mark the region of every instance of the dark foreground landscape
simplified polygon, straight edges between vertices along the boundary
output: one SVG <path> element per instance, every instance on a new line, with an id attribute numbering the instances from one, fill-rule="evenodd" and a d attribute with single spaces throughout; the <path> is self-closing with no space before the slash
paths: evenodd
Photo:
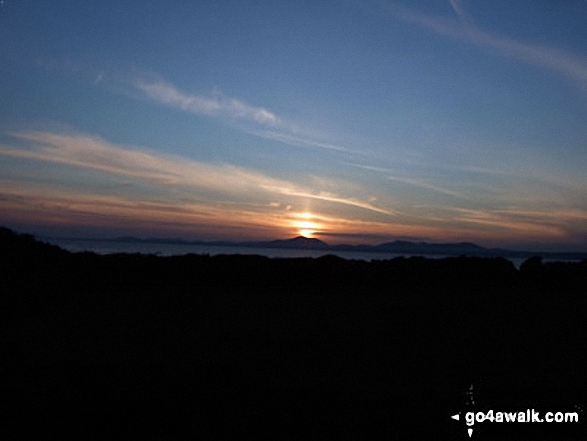
<path id="1" fill-rule="evenodd" d="M 504 258 L 395 259 L 384 261 L 350 261 L 331 256 L 315 259 L 272 259 L 256 256 L 176 256 L 73 254 L 5 229 L 0 230 L 0 286 L 1 342 L 0 411 L 2 438 L 45 439 L 53 432 L 61 439 L 177 439 L 189 434 L 195 439 L 354 440 L 469 440 L 463 416 L 466 411 L 514 411 L 532 409 L 542 412 L 578 412 L 578 423 L 475 423 L 472 439 L 587 439 L 585 401 L 587 394 L 587 263 L 545 263 L 531 258 L 518 270 Z M 449 417 L 461 411 L 458 423 Z"/>

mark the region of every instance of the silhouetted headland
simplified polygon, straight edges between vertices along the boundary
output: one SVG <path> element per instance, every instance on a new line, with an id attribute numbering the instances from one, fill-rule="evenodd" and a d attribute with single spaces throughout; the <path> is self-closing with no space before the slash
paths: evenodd
<path id="1" fill-rule="evenodd" d="M 24 415 L 30 424 L 0 427 L 26 439 L 26 433 L 57 434 L 64 438 L 173 439 L 189 434 L 200 439 L 366 439 L 466 439 L 465 426 L 449 418 L 469 406 L 479 411 L 535 408 L 542 411 L 569 411 L 585 405 L 587 361 L 587 263 L 545 263 L 539 258 L 528 259 L 519 270 L 504 258 L 456 257 L 443 259 L 401 258 L 368 262 L 328 256 L 315 259 L 274 259 L 258 256 L 217 256 L 193 255 L 162 257 L 149 255 L 73 253 L 0 228 L 2 349 L 1 414 L 9 423 Z M 584 411 L 576 424 L 482 424 L 474 427 L 484 439 L 585 439 Z M 466 403 L 465 390 L 475 384 L 477 404 Z"/>

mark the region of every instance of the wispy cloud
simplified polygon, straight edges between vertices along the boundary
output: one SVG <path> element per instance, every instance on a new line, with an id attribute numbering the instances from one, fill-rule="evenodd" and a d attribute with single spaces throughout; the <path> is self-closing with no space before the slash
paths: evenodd
<path id="1" fill-rule="evenodd" d="M 458 198 L 469 199 L 469 197 L 462 194 L 458 192 L 446 189 L 442 187 L 436 185 L 430 184 L 422 180 L 401 177 L 391 176 L 387 176 L 386 179 L 390 181 L 394 181 L 404 183 L 413 186 L 430 190 L 434 192 L 439 193 Z"/>
<path id="2" fill-rule="evenodd" d="M 66 74 L 84 77 L 89 83 L 135 98 L 147 99 L 165 106 L 178 109 L 188 113 L 221 119 L 254 136 L 297 147 L 322 149 L 334 152 L 350 154 L 365 154 L 359 151 L 328 141 L 330 134 L 318 133 L 297 123 L 262 106 L 254 106 L 240 99 L 228 96 L 216 89 L 207 94 L 200 94 L 187 91 L 161 78 L 156 73 L 138 72 L 132 66 L 122 70 L 98 68 L 68 59 L 62 60 L 51 58 L 40 57 L 36 60 L 38 66 L 48 71 L 59 71 Z"/>
<path id="3" fill-rule="evenodd" d="M 227 97 L 220 92 L 216 91 L 209 96 L 205 96 L 186 93 L 181 91 L 175 85 L 162 81 L 155 81 L 135 80 L 133 83 L 134 87 L 142 92 L 151 100 L 195 114 L 227 118 L 239 122 L 253 123 L 245 126 L 244 130 L 251 135 L 298 147 L 311 147 L 344 153 L 361 154 L 360 152 L 310 136 L 307 131 L 287 119 L 277 116 L 274 112 L 262 107 L 255 107 L 236 99 Z"/>
<path id="4" fill-rule="evenodd" d="M 212 164 L 141 149 L 118 146 L 95 137 L 83 135 L 69 135 L 41 132 L 11 133 L 15 138 L 32 143 L 32 148 L 17 148 L 0 145 L 0 155 L 9 156 L 66 165 L 88 169 L 129 178 L 134 178 L 159 186 L 181 186 L 197 188 L 208 191 L 258 198 L 258 194 L 289 196 L 299 198 L 321 200 L 360 208 L 373 212 L 390 214 L 390 211 L 377 207 L 353 197 L 345 196 L 289 181 L 272 177 L 259 172 L 228 164 Z"/>
<path id="5" fill-rule="evenodd" d="M 506 215 L 515 216 L 531 220 L 535 222 L 543 222 L 546 220 L 559 222 L 574 221 L 587 222 L 587 210 L 583 209 L 565 209 L 546 211 L 548 210 L 534 210 L 514 208 L 505 208 L 507 209 L 495 210 L 498 213 Z"/>
<path id="6" fill-rule="evenodd" d="M 471 20 L 468 14 L 467 14 L 462 6 L 463 0 L 449 0 L 450 4 L 454 11 L 458 16 L 464 23 L 468 24 L 472 21 Z"/>
<path id="7" fill-rule="evenodd" d="M 499 228 L 505 230 L 512 230 L 520 234 L 521 237 L 526 236 L 539 238 L 546 237 L 567 238 L 567 233 L 559 218 L 553 223 L 545 223 L 545 218 L 523 219 L 512 216 L 514 213 L 496 210 L 488 210 L 461 208 L 455 208 L 454 210 L 459 213 L 455 220 L 468 223 Z"/>
<path id="8" fill-rule="evenodd" d="M 73 225 L 104 228 L 123 228 L 135 233 L 142 231 L 159 231 L 176 234 L 192 234 L 199 231 L 214 236 L 229 234 L 244 237 L 252 235 L 274 237 L 276 233 L 287 231 L 291 221 L 276 210 L 249 209 L 217 204 L 197 202 L 181 202 L 165 200 L 141 200 L 115 195 L 100 195 L 89 192 L 82 192 L 56 186 L 14 185 L 7 184 L 0 191 L 0 213 L 4 222 L 14 223 L 64 226 Z"/>
<path id="9" fill-rule="evenodd" d="M 172 84 L 161 81 L 151 82 L 140 80 L 134 81 L 134 86 L 146 94 L 149 98 L 167 105 L 179 108 L 183 110 L 197 114 L 220 116 L 236 119 L 243 119 L 255 122 L 264 125 L 274 125 L 279 122 L 279 118 L 272 112 L 264 108 L 251 106 L 237 99 L 227 97 L 217 91 L 210 96 L 203 96 L 182 92 Z"/>
<path id="10" fill-rule="evenodd" d="M 426 189 L 435 192 L 458 198 L 469 199 L 469 197 L 461 193 L 447 189 L 441 186 L 435 185 L 420 179 L 401 177 L 390 175 L 393 171 L 389 169 L 381 167 L 358 164 L 350 163 L 344 163 L 346 164 L 361 169 L 378 172 L 386 174 L 386 179 L 390 181 L 400 182 L 406 184 L 417 187 Z"/>
<path id="11" fill-rule="evenodd" d="M 468 25 L 445 18 L 429 15 L 395 3 L 382 3 L 383 7 L 396 18 L 403 21 L 420 27 L 441 35 L 498 51 L 500 54 L 557 72 L 578 83 L 583 90 L 587 92 L 587 58 L 560 49 L 518 41 L 512 38 L 484 31 L 472 25 Z M 451 4 L 457 13 L 462 12 L 459 1 L 452 0 Z"/>
<path id="12" fill-rule="evenodd" d="M 221 92 L 216 92 L 208 97 L 184 93 L 179 91 L 174 85 L 161 81 L 155 82 L 135 81 L 135 86 L 150 98 L 161 103 L 178 108 L 182 110 L 196 114 L 225 117 L 236 120 L 242 120 L 256 123 L 258 127 L 271 127 L 271 130 L 247 128 L 244 130 L 251 135 L 298 147 L 310 147 L 346 153 L 360 154 L 358 152 L 336 144 L 318 140 L 304 134 L 297 133 L 300 129 L 296 129 L 294 124 L 279 117 L 274 113 L 262 107 L 254 107 L 236 99 L 225 97 Z"/>
<path id="13" fill-rule="evenodd" d="M 345 147 L 330 143 L 318 141 L 305 136 L 300 136 L 287 133 L 268 130 L 247 130 L 248 133 L 259 137 L 276 141 L 293 146 L 304 147 L 314 147 L 341 152 L 357 154 L 361 154 L 362 153 Z"/>
<path id="14" fill-rule="evenodd" d="M 159 185 L 185 185 L 232 193 L 237 193 L 261 189 L 263 185 L 283 186 L 291 184 L 282 180 L 271 178 L 262 174 L 235 166 L 210 164 L 134 148 L 122 147 L 109 143 L 98 138 L 82 135 L 67 135 L 37 132 L 11 134 L 16 138 L 34 143 L 32 148 L 26 149 L 0 146 L 0 154 L 4 155 L 62 164 L 89 169 L 130 178 L 137 178 Z"/>
<path id="15" fill-rule="evenodd" d="M 343 198 L 329 192 L 315 192 L 311 193 L 306 191 L 285 187 L 265 187 L 266 189 L 271 190 L 283 195 L 314 199 L 351 206 L 361 208 L 366 210 L 388 215 L 398 214 L 394 211 L 380 208 L 359 200 L 350 198 Z"/>

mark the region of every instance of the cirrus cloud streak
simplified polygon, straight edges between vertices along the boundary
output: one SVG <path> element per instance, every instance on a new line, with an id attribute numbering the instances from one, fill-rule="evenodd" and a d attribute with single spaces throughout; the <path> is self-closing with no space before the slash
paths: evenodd
<path id="1" fill-rule="evenodd" d="M 394 17 L 405 22 L 428 30 L 440 35 L 495 50 L 500 54 L 562 74 L 578 84 L 587 93 L 587 58 L 556 48 L 519 41 L 512 38 L 484 31 L 468 23 L 457 22 L 445 18 L 429 15 L 395 3 L 382 3 L 383 7 Z M 463 12 L 458 1 L 451 1 L 451 5 L 459 17 L 463 18 Z"/>
<path id="2" fill-rule="evenodd" d="M 273 112 L 261 107 L 254 107 L 236 99 L 227 97 L 218 92 L 209 97 L 181 92 L 172 84 L 162 81 L 150 82 L 141 80 L 137 80 L 134 84 L 136 88 L 145 93 L 149 98 L 167 105 L 178 108 L 192 113 L 213 116 L 223 116 L 235 119 L 243 119 L 252 121 L 264 125 L 274 125 L 278 123 L 279 119 Z"/>
<path id="3" fill-rule="evenodd" d="M 391 214 L 391 211 L 375 206 L 351 196 L 344 196 L 282 179 L 274 178 L 259 172 L 228 164 L 213 164 L 172 156 L 137 148 L 122 147 L 91 136 L 83 135 L 67 135 L 43 132 L 11 133 L 14 138 L 31 143 L 32 148 L 17 148 L 6 146 L 0 146 L 0 155 L 61 164 L 79 168 L 83 168 L 134 179 L 160 186 L 193 188 L 201 191 L 200 196 L 205 198 L 205 192 L 213 192 L 240 198 L 250 195 L 254 198 L 264 195 L 268 198 L 273 195 L 289 196 L 295 199 L 313 199 L 345 205 L 377 213 Z M 342 186 L 342 183 L 321 180 L 331 186 Z"/>

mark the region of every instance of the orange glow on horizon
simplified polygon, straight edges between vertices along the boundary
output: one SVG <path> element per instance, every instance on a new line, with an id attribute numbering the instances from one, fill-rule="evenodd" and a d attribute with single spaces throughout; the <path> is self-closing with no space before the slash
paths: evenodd
<path id="1" fill-rule="evenodd" d="M 543 223 L 537 222 L 547 216 L 541 211 L 486 210 L 457 208 L 454 215 L 438 219 L 434 222 L 397 220 L 385 222 L 332 216 L 307 212 L 267 211 L 254 207 L 235 207 L 193 202 L 131 199 L 113 195 L 102 195 L 73 190 L 55 185 L 19 184 L 3 184 L 0 201 L 0 213 L 5 224 L 19 226 L 32 230 L 36 228 L 81 227 L 114 235 L 120 232 L 168 237 L 203 238 L 230 240 L 268 240 L 283 237 L 302 236 L 308 238 L 326 238 L 336 243 L 382 243 L 398 237 L 417 237 L 424 241 L 451 242 L 468 241 L 491 247 L 508 247 L 513 242 L 518 249 L 527 245 L 537 248 L 539 244 L 573 239 L 563 226 L 587 217 L 584 211 L 563 211 L 548 213 L 549 222 Z M 560 216 L 560 222 L 555 222 L 556 216 Z"/>

